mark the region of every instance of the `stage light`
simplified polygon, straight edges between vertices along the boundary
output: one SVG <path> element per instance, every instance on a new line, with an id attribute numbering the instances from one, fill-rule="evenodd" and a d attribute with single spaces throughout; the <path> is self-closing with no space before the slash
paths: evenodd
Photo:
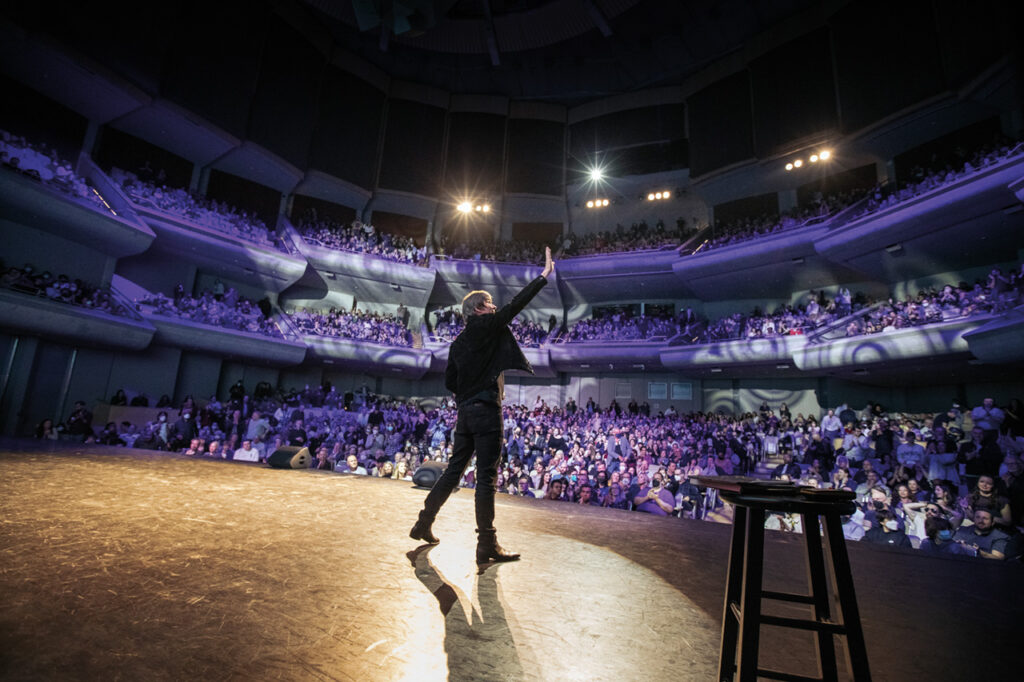
<path id="1" fill-rule="evenodd" d="M 650 193 L 647 195 L 647 199 L 651 201 L 652 201 L 655 199 L 655 195 L 654 193 Z"/>
<path id="2" fill-rule="evenodd" d="M 589 200 L 586 205 L 589 208 L 593 208 L 594 206 L 594 202 L 593 200 Z"/>
<path id="3" fill-rule="evenodd" d="M 483 212 L 489 212 L 491 208 L 489 204 L 484 204 L 482 208 Z"/>
<path id="4" fill-rule="evenodd" d="M 476 205 L 475 210 L 478 212 L 482 211 L 482 206 L 480 205 Z"/>
<path id="5" fill-rule="evenodd" d="M 809 157 L 809 161 L 812 163 L 816 163 L 819 159 L 818 155 L 817 154 L 813 154 Z"/>
<path id="6" fill-rule="evenodd" d="M 662 194 L 661 192 L 657 192 L 656 194 L 655 192 L 655 199 L 660 200 L 662 199 Z"/>
<path id="7" fill-rule="evenodd" d="M 793 162 L 794 168 L 798 168 L 802 167 L 803 163 L 802 159 L 798 159 Z"/>
<path id="8" fill-rule="evenodd" d="M 789 171 L 793 170 L 794 166 L 793 163 L 787 163 L 784 170 Z"/>
<path id="9" fill-rule="evenodd" d="M 671 197 L 671 193 L 669 191 L 665 191 L 664 193 L 663 191 L 663 199 L 668 199 Z"/>
<path id="10" fill-rule="evenodd" d="M 604 179 L 604 174 L 603 170 L 599 167 L 593 167 L 589 172 L 589 176 L 590 180 L 594 182 L 598 182 Z"/>
<path id="11" fill-rule="evenodd" d="M 473 210 L 469 202 L 464 202 L 459 204 L 457 208 L 460 212 L 467 213 Z"/>
<path id="12" fill-rule="evenodd" d="M 823 160 L 828 160 L 831 156 L 831 152 L 828 150 L 824 150 L 820 152 L 820 159 Z"/>
<path id="13" fill-rule="evenodd" d="M 609 205 L 609 201 L 608 199 L 604 199 L 602 202 L 603 207 L 604 206 L 608 206 Z"/>

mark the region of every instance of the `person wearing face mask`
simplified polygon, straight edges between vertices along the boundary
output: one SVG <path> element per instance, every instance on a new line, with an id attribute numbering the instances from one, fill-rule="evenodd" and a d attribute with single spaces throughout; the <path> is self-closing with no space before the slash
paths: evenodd
<path id="1" fill-rule="evenodd" d="M 899 523 L 891 511 L 887 509 L 876 511 L 877 526 L 866 532 L 863 538 L 864 542 L 879 544 L 886 544 L 890 546 L 912 548 L 911 541 L 904 532 L 899 529 Z"/>
<path id="2" fill-rule="evenodd" d="M 659 471 L 652 476 L 652 484 L 641 488 L 633 500 L 635 511 L 644 512 L 659 516 L 667 516 L 674 511 L 675 504 L 675 497 L 663 486 L 664 478 L 663 473 Z"/>
<path id="3" fill-rule="evenodd" d="M 169 449 L 174 450 L 180 450 L 193 439 L 198 438 L 198 427 L 193 416 L 192 410 L 187 408 L 182 411 L 181 416 L 171 427 L 169 445 Z"/>
<path id="4" fill-rule="evenodd" d="M 920 550 L 925 553 L 936 555 L 972 555 L 973 553 L 962 544 L 953 540 L 954 531 L 950 522 L 945 518 L 937 516 L 930 516 L 924 523 L 926 538 L 921 541 Z"/>
<path id="5" fill-rule="evenodd" d="M 168 448 L 170 445 L 170 439 L 172 435 L 172 426 L 168 421 L 168 417 L 166 411 L 160 411 L 155 422 L 150 423 L 162 448 Z"/>

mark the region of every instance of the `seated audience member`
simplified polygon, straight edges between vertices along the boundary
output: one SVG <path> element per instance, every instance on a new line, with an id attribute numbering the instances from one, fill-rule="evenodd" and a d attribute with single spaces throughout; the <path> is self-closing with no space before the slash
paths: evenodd
<path id="1" fill-rule="evenodd" d="M 1002 480 L 987 474 L 979 476 L 975 487 L 968 496 L 961 500 L 961 505 L 966 517 L 971 518 L 976 510 L 982 508 L 989 510 L 993 516 L 996 525 L 1007 527 L 1012 523 L 1012 511 L 1008 499 L 997 492 L 996 481 L 1002 482 Z"/>
<path id="2" fill-rule="evenodd" d="M 254 447 L 251 439 L 246 438 L 242 442 L 242 446 L 234 451 L 233 455 L 233 459 L 237 461 L 258 462 L 260 459 L 259 451 Z"/>
<path id="3" fill-rule="evenodd" d="M 961 543 L 976 556 L 987 559 L 1004 560 L 1009 535 L 995 528 L 993 512 L 987 508 L 979 508 L 974 511 L 972 526 L 963 526 L 954 534 L 953 539 L 957 542 Z"/>
<path id="4" fill-rule="evenodd" d="M 904 532 L 900 530 L 899 523 L 890 510 L 880 510 L 875 513 L 878 525 L 867 531 L 863 537 L 863 541 L 875 544 L 884 544 L 897 547 L 912 548 L 912 543 Z"/>
<path id="5" fill-rule="evenodd" d="M 936 516 L 931 516 L 925 522 L 925 528 L 926 538 L 922 540 L 919 549 L 926 554 L 937 555 L 973 555 L 974 551 L 969 551 L 963 544 L 954 540 L 954 531 L 952 525 L 947 519 Z"/>
<path id="6" fill-rule="evenodd" d="M 802 471 L 799 465 L 794 462 L 793 454 L 787 451 L 783 456 L 784 461 L 773 469 L 771 476 L 772 479 L 778 479 L 796 481 L 800 479 Z"/>
<path id="7" fill-rule="evenodd" d="M 108 422 L 97 437 L 96 442 L 103 445 L 120 446 L 126 445 L 120 437 L 116 422 Z"/>
<path id="8" fill-rule="evenodd" d="M 656 472 L 652 477 L 652 485 L 641 487 L 633 499 L 634 510 L 660 516 L 667 516 L 674 511 L 674 497 L 663 485 L 663 476 L 661 472 Z"/>
<path id="9" fill-rule="evenodd" d="M 565 487 L 565 481 L 561 478 L 556 478 L 552 477 L 549 484 L 545 499 L 549 501 L 564 501 L 563 495 Z"/>
<path id="10" fill-rule="evenodd" d="M 359 475 L 367 475 L 367 471 L 365 467 L 360 464 L 358 457 L 354 454 L 349 454 L 346 458 L 345 463 L 337 468 L 336 471 L 344 473 L 349 473 Z"/>
<path id="11" fill-rule="evenodd" d="M 49 440 L 58 440 L 58 431 L 54 426 L 52 419 L 45 419 L 37 425 L 35 437 L 38 439 Z"/>
<path id="12" fill-rule="evenodd" d="M 83 439 L 88 436 L 93 436 L 92 420 L 93 416 L 91 412 L 87 410 L 84 401 L 75 401 L 72 412 L 66 421 L 65 432 L 69 434 Z"/>

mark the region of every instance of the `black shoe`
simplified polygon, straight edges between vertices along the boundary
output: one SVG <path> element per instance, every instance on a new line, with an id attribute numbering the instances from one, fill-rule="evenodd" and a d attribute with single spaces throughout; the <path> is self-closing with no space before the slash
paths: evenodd
<path id="1" fill-rule="evenodd" d="M 520 559 L 520 554 L 507 552 L 497 543 L 495 533 L 492 528 L 490 531 L 478 532 L 478 544 L 476 552 L 477 564 L 485 564 L 491 562 L 506 562 L 515 561 Z"/>
<path id="2" fill-rule="evenodd" d="M 476 556 L 478 564 L 485 564 L 491 562 L 508 562 L 520 560 L 520 553 L 508 553 L 499 545 L 496 543 L 489 547 L 479 547 L 478 545 Z"/>
<path id="3" fill-rule="evenodd" d="M 421 517 L 412 528 L 409 534 L 410 538 L 422 541 L 432 545 L 439 543 L 439 539 L 433 535 L 431 529 L 432 521 L 426 521 Z"/>

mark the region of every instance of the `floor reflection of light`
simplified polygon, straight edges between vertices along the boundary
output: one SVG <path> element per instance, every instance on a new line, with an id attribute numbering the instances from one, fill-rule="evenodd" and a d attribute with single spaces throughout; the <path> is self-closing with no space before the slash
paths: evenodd
<path id="1" fill-rule="evenodd" d="M 667 658 L 690 662 L 705 660 L 713 667 L 718 646 L 718 626 L 694 603 L 652 571 L 607 549 L 559 537 L 537 535 L 521 541 L 524 558 L 519 562 L 488 567 L 482 577 L 476 572 L 470 547 L 440 545 L 428 552 L 429 569 L 422 558 L 416 587 L 418 607 L 426 610 L 408 621 L 412 627 L 434 633 L 426 652 L 406 657 L 406 679 L 462 679 L 481 661 L 508 666 L 515 680 L 522 674 L 528 679 L 635 679 L 637 661 L 657 661 L 663 665 Z M 446 616 L 441 613 L 439 593 L 458 597 Z M 445 659 L 447 649 L 447 663 L 438 670 L 436 656 Z M 695 679 L 701 679 L 702 672 L 694 671 Z M 422 630 L 414 639 L 423 640 Z"/>

